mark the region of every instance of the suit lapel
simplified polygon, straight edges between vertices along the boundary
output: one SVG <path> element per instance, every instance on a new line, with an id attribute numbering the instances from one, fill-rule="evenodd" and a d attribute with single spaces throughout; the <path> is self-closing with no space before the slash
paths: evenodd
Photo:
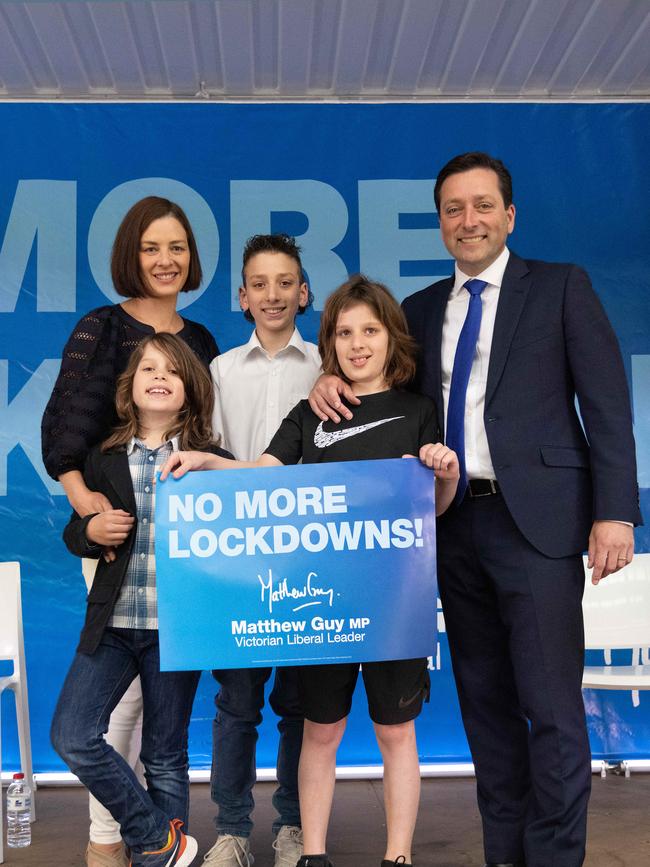
<path id="1" fill-rule="evenodd" d="M 430 315 L 426 319 L 426 328 L 425 351 L 427 358 L 425 369 L 431 371 L 432 380 L 430 387 L 430 395 L 437 404 L 438 414 L 442 426 L 444 417 L 444 406 L 442 386 L 441 359 L 441 354 L 443 327 L 446 307 L 449 296 L 454 284 L 453 276 L 442 282 L 439 290 L 432 295 Z"/>
<path id="2" fill-rule="evenodd" d="M 128 458 L 125 452 L 114 452 L 103 455 L 103 472 L 107 482 L 115 491 L 125 510 L 134 516 L 136 513 L 136 506 L 131 475 L 129 469 Z"/>
<path id="3" fill-rule="evenodd" d="M 528 267 L 522 259 L 511 253 L 501 286 L 490 353 L 485 402 L 487 407 L 491 399 L 501 377 L 513 337 L 522 312 L 531 284 L 531 278 Z"/>

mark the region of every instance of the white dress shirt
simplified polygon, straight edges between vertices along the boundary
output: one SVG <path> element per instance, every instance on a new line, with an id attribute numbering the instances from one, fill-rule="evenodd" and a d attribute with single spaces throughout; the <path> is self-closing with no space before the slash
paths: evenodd
<path id="1" fill-rule="evenodd" d="M 466 397 L 465 426 L 465 461 L 468 478 L 495 478 L 484 422 L 485 397 L 489 362 L 496 314 L 502 280 L 509 257 L 509 250 L 505 248 L 490 266 L 474 278 L 484 280 L 487 284 L 481 294 L 482 314 L 476 350 L 472 364 Z M 471 278 L 456 266 L 454 286 L 449 296 L 446 308 L 442 335 L 441 366 L 445 419 L 446 424 L 450 387 L 455 354 L 458 341 L 468 310 L 470 294 L 463 284 Z"/>
<path id="2" fill-rule="evenodd" d="M 213 417 L 213 432 L 222 436 L 221 446 L 230 450 L 238 460 L 255 460 L 264 452 L 283 419 L 300 400 L 306 398 L 321 371 L 321 363 L 317 345 L 303 340 L 296 327 L 287 345 L 272 356 L 262 346 L 254 330 L 248 342 L 216 357 L 209 365 L 215 392 L 215 407 Z"/>

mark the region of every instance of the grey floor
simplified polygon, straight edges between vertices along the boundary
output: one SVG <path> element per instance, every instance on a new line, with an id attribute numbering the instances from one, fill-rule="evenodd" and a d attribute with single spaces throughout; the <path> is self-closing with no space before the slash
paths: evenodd
<path id="1" fill-rule="evenodd" d="M 627 779 L 610 775 L 606 780 L 594 776 L 590 812 L 587 867 L 650 867 L 650 774 L 639 773 Z M 428 779 L 423 781 L 421 805 L 414 847 L 414 864 L 418 867 L 479 867 L 483 864 L 479 820 L 474 798 L 474 781 L 467 779 Z M 38 820 L 33 826 L 33 842 L 29 848 L 21 850 L 5 849 L 5 864 L 50 867 L 82 865 L 87 832 L 87 801 L 85 793 L 80 787 L 42 788 L 38 790 Z M 385 832 L 381 781 L 376 781 L 338 782 L 330 831 L 329 850 L 336 867 L 379 867 Z M 273 784 L 265 783 L 256 787 L 256 825 L 252 839 L 256 867 L 272 867 L 271 833 Z M 208 784 L 192 784 L 192 833 L 199 840 L 199 856 L 193 864 L 199 867 L 203 855 L 214 841 L 211 804 Z"/>

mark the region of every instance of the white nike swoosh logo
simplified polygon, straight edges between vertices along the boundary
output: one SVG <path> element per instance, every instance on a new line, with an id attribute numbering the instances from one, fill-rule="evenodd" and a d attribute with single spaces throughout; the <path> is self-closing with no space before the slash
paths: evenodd
<path id="1" fill-rule="evenodd" d="M 323 421 L 320 422 L 314 434 L 314 445 L 318 448 L 325 448 L 344 439 L 357 435 L 377 426 L 399 419 L 406 417 L 404 416 L 397 416 L 358 426 L 349 428 L 344 430 L 338 430 L 331 432 L 327 432 L 323 431 Z"/>

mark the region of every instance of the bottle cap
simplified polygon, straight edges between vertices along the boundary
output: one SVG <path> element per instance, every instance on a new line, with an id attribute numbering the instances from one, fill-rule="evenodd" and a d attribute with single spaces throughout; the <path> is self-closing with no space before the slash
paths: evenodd
<path id="1" fill-rule="evenodd" d="M 24 773 L 14 773 L 13 777 L 14 781 L 16 779 L 24 779 Z"/>

